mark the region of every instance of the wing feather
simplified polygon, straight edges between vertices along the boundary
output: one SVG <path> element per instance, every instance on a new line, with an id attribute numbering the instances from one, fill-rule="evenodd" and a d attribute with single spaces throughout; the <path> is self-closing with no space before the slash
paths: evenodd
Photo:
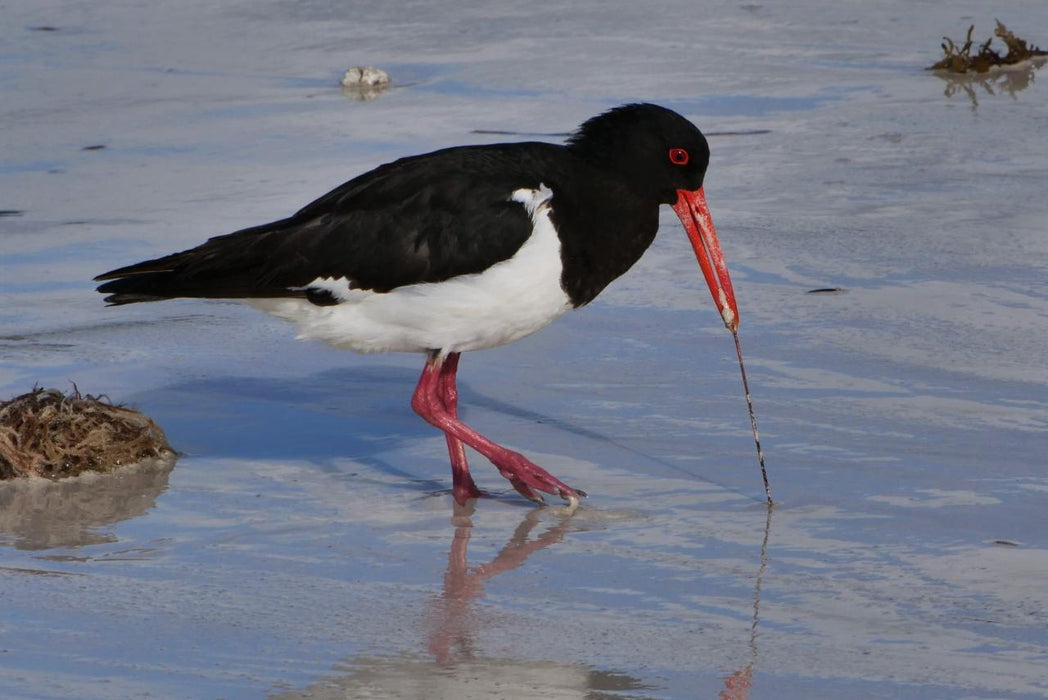
<path id="1" fill-rule="evenodd" d="M 506 144 L 495 146 L 461 147 L 395 161 L 346 182 L 285 219 L 209 239 L 196 248 L 112 270 L 97 277 L 109 303 L 116 304 L 181 297 L 244 298 L 308 296 L 308 285 L 318 278 L 346 278 L 352 287 L 383 292 L 405 285 L 446 280 L 459 275 L 475 273 L 512 256 L 532 233 L 532 223 L 523 206 L 509 199 L 516 188 L 540 186 L 540 163 L 523 163 L 516 150 L 523 144 Z M 556 163 L 555 145 L 541 144 L 551 163 Z"/>

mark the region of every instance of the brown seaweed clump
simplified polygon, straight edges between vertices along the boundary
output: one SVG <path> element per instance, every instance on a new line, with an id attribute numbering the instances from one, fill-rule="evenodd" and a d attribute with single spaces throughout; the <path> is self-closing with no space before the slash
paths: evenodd
<path id="1" fill-rule="evenodd" d="M 945 56 L 927 70 L 943 70 L 955 73 L 984 73 L 996 66 L 1014 65 L 1038 56 L 1047 56 L 1048 52 L 1030 44 L 1017 36 L 997 19 L 994 35 L 1002 40 L 1008 49 L 1003 56 L 990 46 L 995 37 L 991 37 L 978 47 L 976 54 L 972 55 L 974 25 L 970 25 L 964 45 L 958 46 L 950 37 L 945 37 L 942 46 Z"/>
<path id="2" fill-rule="evenodd" d="M 86 471 L 106 472 L 147 459 L 169 457 L 174 454 L 163 431 L 152 419 L 138 411 L 111 403 L 107 398 L 81 394 L 75 387 L 68 396 L 57 389 L 37 389 L 0 404 L 0 480 L 32 476 L 59 479 L 78 475 Z"/>

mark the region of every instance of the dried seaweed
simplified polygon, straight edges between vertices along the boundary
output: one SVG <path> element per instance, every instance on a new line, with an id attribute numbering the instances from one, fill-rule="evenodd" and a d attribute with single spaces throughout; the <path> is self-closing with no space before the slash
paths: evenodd
<path id="1" fill-rule="evenodd" d="M 59 479 L 78 475 L 86 471 L 106 472 L 150 458 L 168 457 L 174 453 L 161 429 L 152 419 L 135 410 L 111 403 L 104 397 L 81 395 L 74 385 L 73 393 L 67 395 L 55 389 L 37 389 L 0 404 L 0 480 L 31 476 Z"/>
<path id="2" fill-rule="evenodd" d="M 1048 52 L 1030 44 L 1017 36 L 998 20 L 995 20 L 997 25 L 994 33 L 995 37 L 991 37 L 978 46 L 976 53 L 972 55 L 974 25 L 970 26 L 963 45 L 959 45 L 947 36 L 943 38 L 942 47 L 945 57 L 928 68 L 928 70 L 941 70 L 953 73 L 984 73 L 996 66 L 1014 65 L 1038 56 L 1047 56 Z M 996 36 L 1006 45 L 1007 52 L 1003 55 L 990 46 Z"/>

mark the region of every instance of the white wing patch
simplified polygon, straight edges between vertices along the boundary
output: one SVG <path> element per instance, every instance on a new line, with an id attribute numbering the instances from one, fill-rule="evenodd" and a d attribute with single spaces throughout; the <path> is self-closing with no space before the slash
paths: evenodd
<path id="1" fill-rule="evenodd" d="M 317 306 L 300 299 L 275 299 L 253 300 L 250 304 L 298 325 L 301 339 L 320 339 L 335 346 L 366 352 L 397 351 L 418 353 L 436 349 L 446 353 L 497 347 L 534 333 L 573 307 L 561 284 L 560 240 L 550 217 L 552 191 L 543 184 L 537 189 L 517 189 L 509 198 L 523 205 L 533 221 L 533 233 L 512 257 L 476 274 L 463 275 L 440 282 L 402 286 L 384 294 L 351 288 L 345 278 L 318 278 L 308 286 L 330 292 L 340 303 L 330 306 Z"/>
<path id="2" fill-rule="evenodd" d="M 540 184 L 539 189 L 535 190 L 521 188 L 513 192 L 510 198 L 513 201 L 522 203 L 534 222 L 537 213 L 546 212 L 548 217 L 548 212 L 551 208 L 552 191 L 545 184 Z M 558 239 L 558 250 L 559 248 L 559 237 Z"/>
<path id="3" fill-rule="evenodd" d="M 307 287 L 308 288 L 329 292 L 332 296 L 340 302 L 350 301 L 354 299 L 354 294 L 359 295 L 360 290 L 351 290 L 349 281 L 344 277 L 335 278 L 333 277 L 321 277 L 312 281 Z"/>

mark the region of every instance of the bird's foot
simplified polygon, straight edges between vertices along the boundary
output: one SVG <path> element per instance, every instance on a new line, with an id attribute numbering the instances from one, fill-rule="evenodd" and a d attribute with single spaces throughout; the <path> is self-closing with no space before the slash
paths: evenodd
<path id="1" fill-rule="evenodd" d="M 526 498 L 538 503 L 546 503 L 541 492 L 561 497 L 568 502 L 571 511 L 577 506 L 579 499 L 588 496 L 584 491 L 570 487 L 519 453 L 507 450 L 498 460 L 492 460 L 502 476 L 507 479 L 516 491 Z"/>

